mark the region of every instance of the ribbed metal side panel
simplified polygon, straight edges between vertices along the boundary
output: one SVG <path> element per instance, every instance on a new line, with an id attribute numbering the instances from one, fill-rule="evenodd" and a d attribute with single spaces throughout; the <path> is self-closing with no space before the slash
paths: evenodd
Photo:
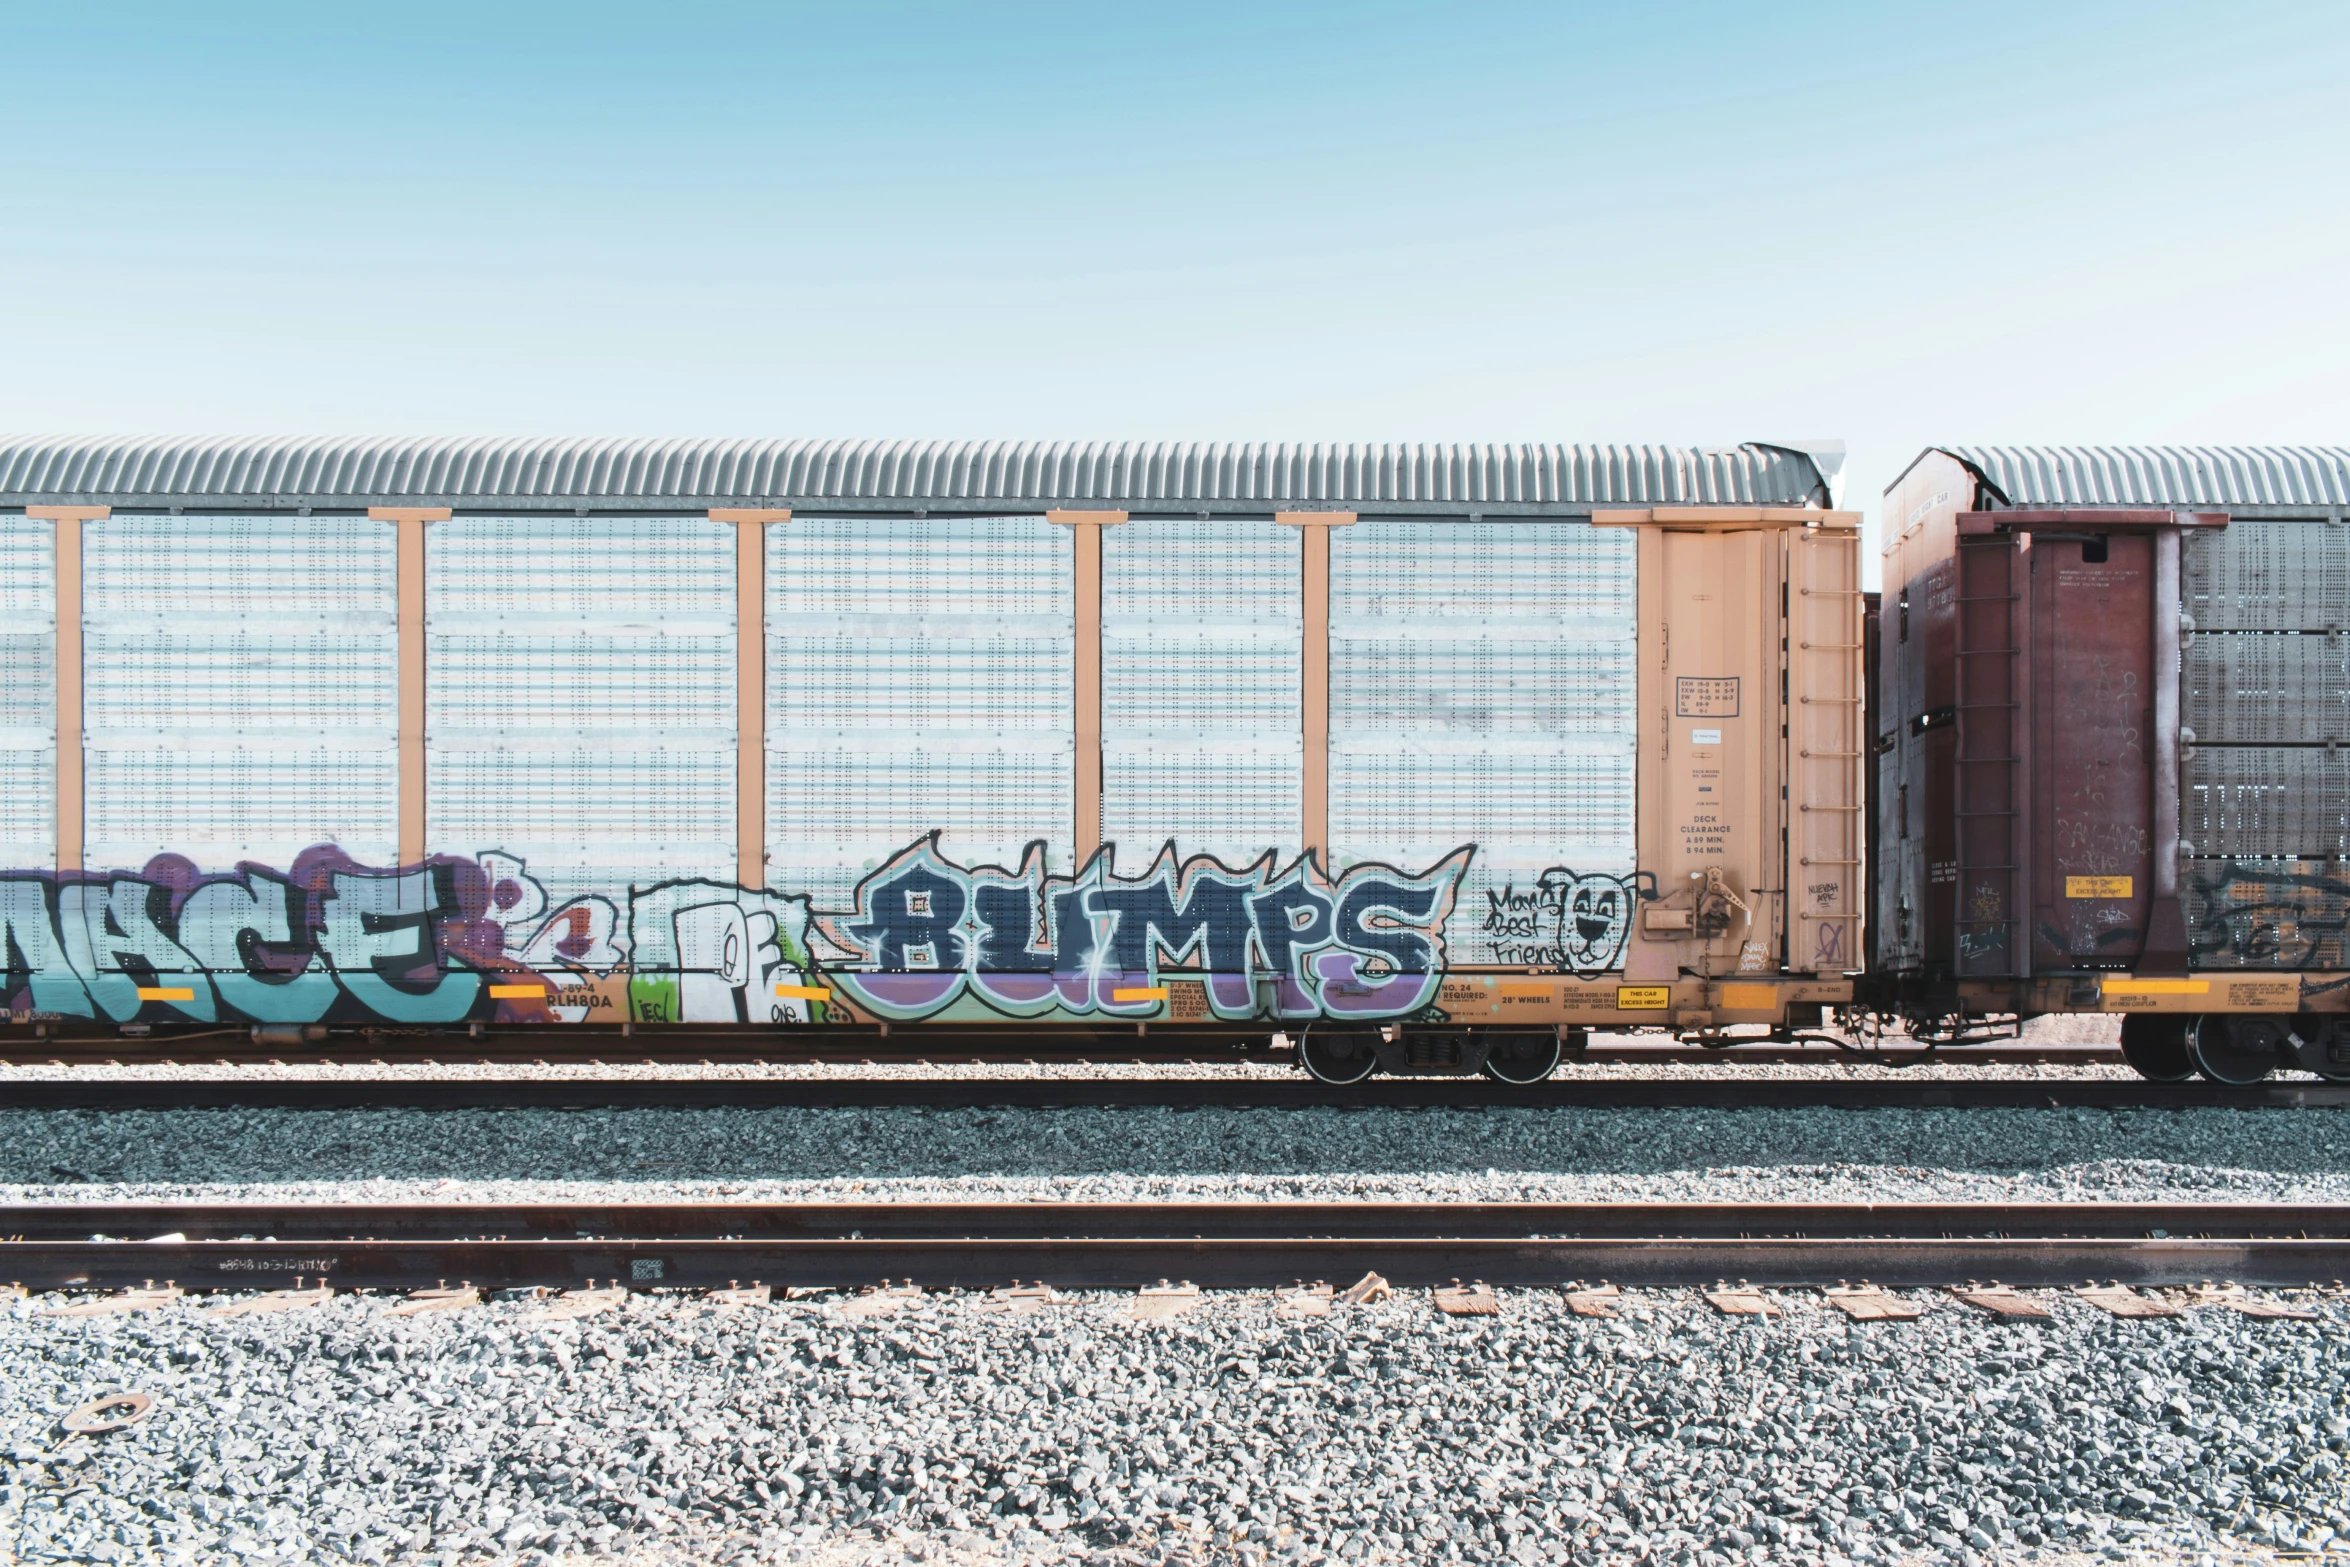
<path id="1" fill-rule="evenodd" d="M 396 852 L 396 684 L 393 531 L 390 525 L 349 517 L 116 517 L 84 524 L 84 722 L 87 732 L 85 863 L 93 869 L 141 867 L 157 853 L 182 855 L 206 870 L 227 870 L 248 859 L 284 868 L 303 848 L 331 842 L 365 863 L 388 863 Z"/>
<path id="2" fill-rule="evenodd" d="M 2184 649 L 2186 690 L 2185 721 L 2200 745 L 2225 744 L 2291 745 L 2350 741 L 2350 636 L 2303 633 L 2200 633 Z"/>
<path id="3" fill-rule="evenodd" d="M 821 907 L 844 908 L 856 882 L 884 859 L 935 829 L 943 852 L 961 862 L 1017 867 L 1025 844 L 1043 839 L 1054 870 L 1072 869 L 1074 614 L 1071 533 L 1037 516 L 912 520 L 801 517 L 767 528 L 767 879 L 779 891 L 816 894 Z"/>
<path id="4" fill-rule="evenodd" d="M 2197 961 L 2221 967 L 2305 967 L 2312 951 L 2340 961 L 2338 880 L 2264 856 L 2338 854 L 2350 841 L 2350 753 L 2313 748 L 2350 741 L 2350 531 L 2314 509 L 2340 497 L 2306 482 L 2284 492 L 2314 504 L 2310 518 L 2234 519 L 2227 528 L 2191 532 L 2183 539 L 2182 589 L 2195 629 L 2183 648 L 2184 722 L 2196 738 L 2184 761 L 2186 838 L 2205 857 L 2247 856 L 2243 864 L 2216 857 L 2195 862 L 2181 889 Z M 2281 493 L 2274 483 L 2244 495 Z"/>
<path id="5" fill-rule="evenodd" d="M 1239 867 L 1272 850 L 1286 860 L 1297 852 L 1302 830 L 1302 545 L 1298 530 L 1259 520 L 1146 519 L 1103 530 L 1103 841 L 1119 845 L 1121 868 L 1136 872 L 1171 838 L 1182 854 L 1208 853 Z"/>
<path id="6" fill-rule="evenodd" d="M 732 878 L 734 864 L 735 540 L 730 526 L 700 518 L 546 519 L 465 517 L 431 525 L 427 535 L 427 837 L 434 851 L 474 856 L 494 850 L 515 856 L 557 897 L 588 891 L 624 897 L 627 887 L 680 877 Z"/>
<path id="7" fill-rule="evenodd" d="M 2203 857 L 2317 857 L 2350 855 L 2350 749 L 2198 748 L 2182 793 L 2183 837 Z"/>
<path id="8" fill-rule="evenodd" d="M 2183 540 L 2182 576 L 2187 611 L 2198 631 L 2254 631 L 2350 629 L 2350 529 L 2315 520 L 2237 520 L 2226 528 L 2192 531 Z"/>
<path id="9" fill-rule="evenodd" d="M 2350 504 L 2350 447 L 2171 446 L 2167 447 L 1940 447 L 1977 470 L 2013 505 L 2020 507 L 2147 507 L 2312 506 L 2321 510 Z"/>
<path id="10" fill-rule="evenodd" d="M 1331 637 L 1331 837 L 1337 867 L 1369 859 L 1416 870 L 1465 843 L 1478 847 L 1451 928 L 1456 962 L 1507 962 L 1508 922 L 1487 923 L 1509 892 L 1528 893 L 1548 868 L 1622 875 L 1635 865 L 1636 530 L 1569 524 L 1425 524 L 1366 521 L 1336 531 L 1332 542 Z"/>
<path id="11" fill-rule="evenodd" d="M 55 628 L 53 524 L 20 516 L 0 516 L 0 799 L 8 802 L 0 814 L 0 867 L 53 870 L 55 866 Z"/>
<path id="12" fill-rule="evenodd" d="M 2181 863 L 2181 899 L 2188 928 L 2190 957 L 2195 967 L 2254 969 L 2341 969 L 2349 962 L 2350 896 L 2339 866 L 2322 861 L 2291 859 L 2240 862 L 2196 857 Z"/>
<path id="13" fill-rule="evenodd" d="M 458 502 L 467 498 L 555 500 L 856 500 L 1152 503 L 1221 502 L 1419 503 L 1435 507 L 1687 503 L 1803 504 L 1826 487 L 1817 462 L 1799 451 L 1754 444 L 1720 448 L 1568 444 L 432 439 L 57 439 L 0 436 L 0 501 L 72 496 L 193 500 L 216 497 Z"/>

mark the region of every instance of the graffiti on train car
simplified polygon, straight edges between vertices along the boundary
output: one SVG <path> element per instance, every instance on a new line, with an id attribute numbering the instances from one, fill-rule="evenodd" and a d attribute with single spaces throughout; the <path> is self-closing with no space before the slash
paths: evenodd
<path id="1" fill-rule="evenodd" d="M 1207 1010 L 1218 1018 L 1406 1015 L 1433 1000 L 1447 964 L 1444 930 L 1473 850 L 1463 846 L 1418 875 L 1362 863 L 1332 879 L 1309 857 L 1279 868 L 1271 854 L 1240 870 L 1205 855 L 1181 859 L 1171 841 L 1137 877 L 1117 875 L 1115 845 L 1106 846 L 1073 876 L 1047 873 L 1043 842 L 1029 845 L 1019 870 L 958 866 L 940 855 L 934 834 L 902 851 L 859 883 L 852 912 L 818 916 L 822 936 L 849 957 L 831 976 L 859 1005 L 885 1018 L 933 1016 L 967 994 L 1001 1014 L 1149 1018 L 1166 1010 L 1162 968 L 1181 964 L 1204 987 Z"/>
<path id="2" fill-rule="evenodd" d="M 1590 979 L 1620 966 L 1631 931 L 1633 913 L 1646 891 L 1653 898 L 1653 878 L 1645 873 L 1628 876 L 1576 872 L 1563 866 L 1542 871 L 1531 886 L 1520 888 L 1514 883 L 1487 891 L 1482 933 L 1487 937 L 1497 964 L 1567 970 Z"/>
<path id="3" fill-rule="evenodd" d="M 2344 932 L 2350 928 L 2350 882 L 2330 862 L 2306 860 L 2188 863 L 2180 881 L 2189 923 L 2188 940 L 2191 961 L 2197 966 L 2290 969 L 2340 969 L 2348 956 Z"/>
<path id="4" fill-rule="evenodd" d="M 808 1021 L 809 1002 L 775 996 L 778 981 L 816 977 L 806 951 L 808 900 L 699 881 L 666 882 L 614 898 L 591 894 L 555 901 L 519 858 L 492 851 L 473 859 L 440 855 L 412 867 L 367 868 L 332 846 L 318 846 L 284 870 L 248 863 L 229 874 L 204 874 L 182 856 L 159 856 L 137 874 L 0 874 L 0 987 L 14 1012 L 127 1021 L 444 1024 L 465 1020 L 562 1021 L 648 1016 L 701 1021 Z"/>
<path id="5" fill-rule="evenodd" d="M 1280 867 L 1271 855 L 1242 869 L 1166 847 L 1136 876 L 1119 875 L 1112 845 L 1072 876 L 1046 873 L 1044 845 L 1031 845 L 1018 870 L 957 864 L 940 853 L 935 833 L 911 844 L 863 878 L 848 910 L 815 912 L 808 897 L 692 878 L 556 899 L 520 858 L 497 851 L 383 869 L 361 865 L 332 845 L 305 850 L 286 870 L 249 863 L 223 875 L 168 854 L 133 873 L 0 873 L 0 991 L 13 1013 L 130 1022 L 437 1025 L 466 1021 L 804 1022 L 821 1020 L 833 991 L 868 1014 L 902 1020 L 956 1009 L 1011 1016 L 1147 1018 L 1170 1015 L 1166 970 L 1181 968 L 1215 1018 L 1408 1015 L 1431 1002 L 1448 963 L 1444 931 L 1474 849 L 1465 846 L 1418 874 L 1362 863 L 1332 878 L 1310 857 Z"/>

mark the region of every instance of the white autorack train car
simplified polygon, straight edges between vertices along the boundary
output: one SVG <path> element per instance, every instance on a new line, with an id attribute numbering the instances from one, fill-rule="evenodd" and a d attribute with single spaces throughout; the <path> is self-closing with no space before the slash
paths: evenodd
<path id="1" fill-rule="evenodd" d="M 1290 1034 L 1325 1078 L 1429 1064 L 1539 1078 L 1580 1028 L 1804 1023 L 1849 1000 L 1863 948 L 1865 726 L 1857 517 L 1833 508 L 1834 454 L 1757 443 L 1718 449 L 1584 446 L 0 439 L 1 978 L 13 1023 L 62 1035 L 250 1026 L 274 1040 L 349 1028 L 1014 1026 L 1049 1041 L 1138 1028 Z"/>

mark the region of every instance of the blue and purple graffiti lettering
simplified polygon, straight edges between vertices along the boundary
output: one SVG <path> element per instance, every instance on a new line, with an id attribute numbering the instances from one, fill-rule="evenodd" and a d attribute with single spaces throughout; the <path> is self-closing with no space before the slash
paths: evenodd
<path id="1" fill-rule="evenodd" d="M 1207 1008 L 1218 1019 L 1405 1016 L 1433 1000 L 1446 966 L 1444 930 L 1473 850 L 1465 845 L 1418 875 L 1364 863 L 1331 878 L 1308 856 L 1279 869 L 1271 854 L 1239 871 L 1205 855 L 1181 860 L 1171 841 L 1137 877 L 1117 875 L 1114 846 L 1106 846 L 1073 875 L 1048 874 L 1043 843 L 1030 845 L 1018 870 L 960 867 L 939 854 L 934 834 L 904 849 L 859 883 L 853 911 L 817 915 L 818 930 L 847 960 L 827 966 L 835 983 L 862 1008 L 892 1020 L 929 1017 L 968 994 L 1003 1014 L 1149 1018 L 1164 1013 L 1166 971 L 1176 970 L 1204 985 Z"/>

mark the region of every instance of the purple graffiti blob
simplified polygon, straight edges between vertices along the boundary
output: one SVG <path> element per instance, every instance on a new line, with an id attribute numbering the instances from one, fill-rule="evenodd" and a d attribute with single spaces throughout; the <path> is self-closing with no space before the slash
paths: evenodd
<path id="1" fill-rule="evenodd" d="M 196 862 L 181 854 L 163 853 L 152 857 L 137 875 L 151 885 L 169 888 L 171 895 L 170 906 L 175 915 L 184 899 L 204 878 Z"/>
<path id="2" fill-rule="evenodd" d="M 489 874 L 477 860 L 452 856 L 434 856 L 426 863 L 448 875 L 454 910 L 438 922 L 440 943 L 446 951 L 481 969 L 515 968 L 506 950 L 507 926 L 490 917 L 496 899 Z"/>
<path id="3" fill-rule="evenodd" d="M 1220 1013 L 1228 1013 L 1255 1006 L 1256 986 L 1252 975 L 1245 973 L 1215 972 L 1205 976 L 1208 992 L 1213 1006 Z"/>
<path id="4" fill-rule="evenodd" d="M 322 902 L 331 894 L 333 877 L 338 873 L 361 873 L 369 870 L 336 844 L 319 844 L 300 851 L 284 873 L 285 879 L 306 894 L 307 904 L 304 915 L 305 928 L 316 929 L 324 923 L 325 913 Z M 278 874 L 255 862 L 247 862 L 239 866 L 240 871 Z"/>
<path id="5" fill-rule="evenodd" d="M 1061 983 L 1050 974 L 984 972 L 981 977 L 990 998 L 1012 1006 L 1036 1005 L 1051 1000 Z"/>
<path id="6" fill-rule="evenodd" d="M 574 906 L 564 911 L 568 933 L 558 938 L 554 945 L 555 954 L 568 961 L 577 963 L 582 961 L 595 945 L 590 910 L 583 906 Z M 502 881 L 501 888 L 513 885 Z"/>
<path id="7" fill-rule="evenodd" d="M 960 972 L 867 972 L 853 976 L 853 991 L 884 1007 L 920 1011 L 942 1006 L 953 998 L 965 981 Z"/>
<path id="8" fill-rule="evenodd" d="M 1330 1015 L 1345 1017 L 1391 1016 L 1420 1007 L 1432 996 L 1441 976 L 1430 973 L 1406 973 L 1391 971 L 1379 976 L 1366 975 L 1364 959 L 1346 951 L 1323 951 L 1312 956 L 1311 969 L 1320 983 L 1322 1009 Z"/>

